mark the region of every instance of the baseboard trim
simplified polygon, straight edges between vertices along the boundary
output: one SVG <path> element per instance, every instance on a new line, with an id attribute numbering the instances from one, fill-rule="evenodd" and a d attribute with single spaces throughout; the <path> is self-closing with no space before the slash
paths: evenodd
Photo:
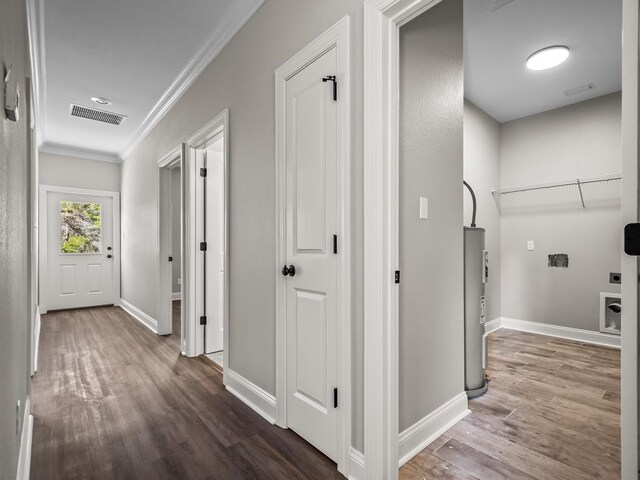
<path id="1" fill-rule="evenodd" d="M 502 326 L 501 325 L 501 318 L 499 317 L 485 323 L 485 335 L 492 333 L 495 331 L 499 330 Z"/>
<path id="2" fill-rule="evenodd" d="M 542 323 L 528 321 L 504 317 L 500 317 L 500 328 L 504 328 L 571 340 L 579 342 L 599 345 L 617 348 L 621 348 L 621 340 L 620 336 L 593 331 Z"/>
<path id="3" fill-rule="evenodd" d="M 29 480 L 30 474 L 31 457 L 33 434 L 33 417 L 30 412 L 30 398 L 27 397 L 25 404 L 21 438 L 17 471 L 16 480 Z"/>
<path id="4" fill-rule="evenodd" d="M 158 324 L 157 320 L 145 313 L 141 310 L 129 302 L 121 298 L 119 306 L 135 319 L 154 333 L 157 334 L 158 330 Z"/>
<path id="5" fill-rule="evenodd" d="M 270 394 L 233 370 L 226 368 L 224 379 L 225 386 L 227 390 L 255 411 L 270 423 L 275 425 L 276 409 L 277 404 L 275 396 Z"/>
<path id="6" fill-rule="evenodd" d="M 401 467 L 417 454 L 470 413 L 468 406 L 468 399 L 465 392 L 462 392 L 399 434 L 399 466 Z"/>
<path id="7" fill-rule="evenodd" d="M 171 295 L 172 301 L 182 300 L 181 299 L 182 295 L 181 292 L 173 292 Z"/>
<path id="8" fill-rule="evenodd" d="M 366 476 L 365 463 L 365 458 L 363 453 L 359 451 L 352 447 L 349 447 L 349 467 L 348 476 L 349 480 L 365 480 Z"/>

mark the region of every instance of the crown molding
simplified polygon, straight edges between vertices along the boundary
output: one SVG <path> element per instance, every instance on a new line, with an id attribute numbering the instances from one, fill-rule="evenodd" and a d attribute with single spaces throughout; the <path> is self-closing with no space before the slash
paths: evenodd
<path id="1" fill-rule="evenodd" d="M 236 0 L 221 19 L 220 24 L 200 47 L 151 110 L 132 138 L 127 148 L 121 152 L 120 157 L 125 160 L 169 111 L 209 64 L 221 51 L 264 2 L 266 0 Z"/>
<path id="2" fill-rule="evenodd" d="M 42 145 L 44 137 L 44 124 L 46 100 L 46 72 L 45 53 L 44 30 L 44 0 L 26 0 L 27 11 L 28 33 L 30 54 L 32 93 L 32 99 L 34 106 L 36 129 L 36 140 L 38 148 Z"/>
<path id="3" fill-rule="evenodd" d="M 57 144 L 48 142 L 44 142 L 39 148 L 40 152 L 74 157 L 76 158 L 107 162 L 112 163 L 121 163 L 122 161 L 118 155 L 114 153 L 108 153 L 84 148 L 68 145 Z"/>

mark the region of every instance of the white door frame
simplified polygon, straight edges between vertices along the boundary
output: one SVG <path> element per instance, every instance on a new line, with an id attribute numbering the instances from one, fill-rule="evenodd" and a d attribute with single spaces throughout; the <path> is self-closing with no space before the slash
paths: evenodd
<path id="1" fill-rule="evenodd" d="M 638 258 L 628 256 L 622 253 L 621 270 L 623 276 L 622 293 L 624 304 L 621 323 L 621 463 L 623 480 L 636 480 L 638 476 L 638 349 L 637 341 L 638 329 Z M 639 52 L 638 19 L 640 11 L 638 0 L 623 0 L 622 99 L 622 173 L 623 181 L 622 204 L 622 225 L 639 221 L 638 212 L 638 86 L 638 58 Z"/>
<path id="2" fill-rule="evenodd" d="M 366 478 L 370 480 L 398 478 L 398 289 L 393 280 L 393 273 L 398 268 L 399 158 L 398 138 L 399 86 L 399 28 L 442 0 L 364 0 L 364 196 L 364 284 L 365 452 Z M 623 171 L 625 190 L 623 198 L 623 219 L 627 222 L 638 222 L 637 141 L 638 127 L 638 0 L 624 0 L 623 95 Z M 632 281 L 622 285 L 626 305 L 622 319 L 622 468 L 624 480 L 637 478 L 637 283 Z M 622 260 L 622 273 L 628 280 L 639 277 L 636 258 Z"/>
<path id="3" fill-rule="evenodd" d="M 120 193 L 118 192 L 46 185 L 40 185 L 38 198 L 39 206 L 38 220 L 39 224 L 39 298 L 40 314 L 47 314 L 47 292 L 48 270 L 48 246 L 47 242 L 48 232 L 48 210 L 47 206 L 49 193 L 57 193 L 98 196 L 111 198 L 113 203 L 113 301 L 114 305 L 120 305 Z"/>
<path id="4" fill-rule="evenodd" d="M 229 226 L 229 109 L 225 109 L 206 124 L 191 135 L 180 145 L 174 148 L 158 161 L 159 168 L 174 165 L 179 161 L 181 165 L 182 193 L 182 255 L 181 260 L 182 298 L 181 307 L 182 329 L 182 353 L 191 358 L 203 353 L 203 327 L 199 323 L 198 306 L 202 292 L 198 292 L 195 287 L 198 283 L 196 274 L 200 239 L 197 236 L 204 220 L 198 215 L 196 182 L 200 180 L 199 169 L 195 161 L 195 150 L 206 148 L 222 134 L 224 141 L 224 247 L 223 316 L 223 384 L 227 384 L 230 345 L 229 338 L 229 246 L 228 236 Z M 170 290 L 167 285 L 171 278 L 171 273 L 166 264 L 167 250 L 159 250 L 158 259 L 161 291 L 158 296 L 158 309 L 161 321 L 170 322 L 166 317 L 167 294 Z M 162 231 L 158 230 L 158 244 L 168 244 L 166 239 L 161 242 Z M 167 223 L 167 207 L 160 214 Z M 159 193 L 158 203 L 160 209 L 163 201 Z M 162 179 L 158 178 L 159 192 Z"/>
<path id="5" fill-rule="evenodd" d="M 340 252 L 338 262 L 337 300 L 338 322 L 338 386 L 340 394 L 340 407 L 337 412 L 338 434 L 338 471 L 348 475 L 349 451 L 351 440 L 351 316 L 351 226 L 350 217 L 351 201 L 350 158 L 351 154 L 350 133 L 351 128 L 350 39 L 350 17 L 343 18 L 275 71 L 276 127 L 276 264 L 275 280 L 276 286 L 276 399 L 277 403 L 276 424 L 287 429 L 286 406 L 286 283 L 278 268 L 286 263 L 286 222 L 285 105 L 286 81 L 298 72 L 332 48 L 337 50 L 338 112 L 338 153 L 337 157 L 338 169 L 338 234 L 340 241 Z"/>
<path id="6" fill-rule="evenodd" d="M 181 217 L 181 239 L 185 233 L 182 228 L 183 222 L 183 214 L 182 201 L 180 212 L 174 212 L 172 205 L 172 187 L 170 171 L 174 168 L 182 166 L 182 151 L 180 147 L 176 147 L 158 161 L 158 223 L 158 233 L 157 237 L 158 247 L 158 270 L 159 274 L 158 289 L 158 316 L 157 320 L 158 324 L 157 334 L 162 335 L 172 334 L 173 313 L 172 308 L 172 263 L 167 260 L 169 256 L 174 255 L 172 241 L 172 232 L 173 214 L 180 213 Z M 181 308 L 181 352 L 185 353 L 187 349 L 184 320 L 184 308 Z M 180 251 L 181 263 L 181 278 L 183 278 L 183 251 L 181 247 Z M 181 180 L 183 175 L 181 170 Z"/>

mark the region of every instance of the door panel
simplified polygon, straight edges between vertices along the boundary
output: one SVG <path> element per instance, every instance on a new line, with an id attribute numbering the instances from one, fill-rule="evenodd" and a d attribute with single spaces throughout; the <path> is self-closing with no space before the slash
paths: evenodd
<path id="1" fill-rule="evenodd" d="M 47 207 L 47 308 L 51 310 L 113 304 L 115 300 L 113 284 L 114 275 L 113 224 L 113 201 L 111 197 L 48 192 L 46 197 Z"/>
<path id="2" fill-rule="evenodd" d="M 205 200 L 206 204 L 205 215 L 205 231 L 207 246 L 207 251 L 205 267 L 206 284 L 205 289 L 207 322 L 205 340 L 205 353 L 217 352 L 223 350 L 224 318 L 224 259 L 225 255 L 224 248 L 224 155 L 222 151 L 222 139 L 215 143 L 212 150 L 206 150 L 203 160 L 206 164 L 207 170 Z"/>
<path id="3" fill-rule="evenodd" d="M 337 458 L 337 426 L 336 409 L 333 404 L 333 390 L 337 387 L 336 298 L 337 262 L 331 248 L 334 234 L 337 230 L 337 110 L 330 84 L 322 82 L 322 78 L 336 73 L 336 52 L 334 47 L 287 81 L 285 100 L 285 153 L 287 214 L 286 221 L 286 246 L 287 262 L 296 268 L 295 276 L 288 276 L 286 280 L 287 376 L 287 425 L 332 459 Z"/>

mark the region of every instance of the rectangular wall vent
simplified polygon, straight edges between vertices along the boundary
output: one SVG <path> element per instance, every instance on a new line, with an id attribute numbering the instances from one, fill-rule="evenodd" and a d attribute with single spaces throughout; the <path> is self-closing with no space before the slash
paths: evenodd
<path id="1" fill-rule="evenodd" d="M 565 96 L 572 96 L 577 95 L 592 90 L 596 87 L 593 83 L 589 83 L 581 86 L 570 89 L 564 91 Z"/>
<path id="2" fill-rule="evenodd" d="M 482 2 L 487 9 L 492 12 L 493 12 L 499 9 L 512 2 L 514 0 L 482 0 Z"/>
<path id="3" fill-rule="evenodd" d="M 118 114 L 100 110 L 75 104 L 71 104 L 70 111 L 70 115 L 78 117 L 115 125 L 120 125 L 122 121 L 126 118 L 126 115 Z"/>

